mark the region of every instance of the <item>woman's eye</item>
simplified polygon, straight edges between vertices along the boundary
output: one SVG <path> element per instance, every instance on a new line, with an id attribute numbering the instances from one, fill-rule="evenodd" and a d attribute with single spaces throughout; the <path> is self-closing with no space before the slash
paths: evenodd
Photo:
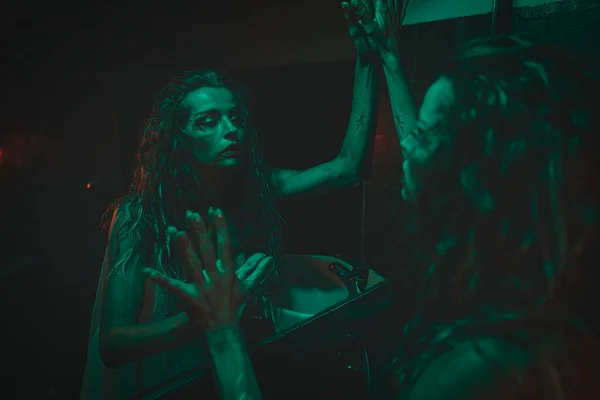
<path id="1" fill-rule="evenodd" d="M 206 118 L 198 120 L 197 120 L 195 124 L 196 126 L 201 128 L 203 127 L 214 126 L 216 121 L 215 119 L 211 118 Z"/>

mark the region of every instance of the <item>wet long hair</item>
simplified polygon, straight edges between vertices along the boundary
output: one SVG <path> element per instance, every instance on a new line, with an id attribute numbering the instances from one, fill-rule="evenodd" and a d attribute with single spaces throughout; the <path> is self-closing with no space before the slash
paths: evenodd
<path id="1" fill-rule="evenodd" d="M 443 339 L 456 332 L 455 339 L 506 330 L 535 320 L 540 331 L 547 329 L 541 317 L 550 308 L 556 320 L 578 286 L 586 256 L 598 245 L 599 126 L 594 107 L 599 92 L 597 81 L 586 72 L 578 60 L 549 48 L 536 46 L 509 36 L 472 41 L 454 67 L 444 75 L 454 83 L 455 99 L 448 112 L 430 132 L 417 132 L 418 140 L 427 141 L 430 135 L 441 135 L 442 142 L 429 161 L 429 175 L 418 200 L 416 232 L 411 231 L 416 249 L 409 275 L 399 279 L 408 285 L 403 290 L 416 293 L 416 312 L 409 324 L 403 324 L 401 346 L 390 368 L 400 385 L 414 377 L 420 368 L 444 350 Z"/>
<path id="2" fill-rule="evenodd" d="M 127 261 L 137 252 L 141 253 L 146 264 L 172 277 L 181 277 L 179 265 L 170 248 L 169 236 L 166 232 L 169 225 L 184 227 L 186 210 L 193 209 L 206 217 L 210 199 L 192 156 L 190 138 L 182 131 L 191 111 L 185 101 L 187 95 L 203 87 L 226 88 L 233 94 L 238 110 L 244 137 L 243 143 L 245 156 L 242 166 L 243 179 L 236 183 L 244 186 L 236 193 L 240 196 L 237 202 L 237 221 L 240 225 L 244 250 L 248 256 L 259 251 L 278 257 L 280 250 L 280 230 L 281 218 L 275 206 L 269 168 L 265 165 L 259 147 L 257 133 L 250 119 L 243 88 L 224 74 L 210 70 L 196 72 L 187 72 L 183 76 L 175 78 L 159 92 L 152 111 L 143 127 L 137 153 L 137 164 L 129 193 L 110 206 L 106 216 L 110 216 L 117 208 L 127 207 L 127 219 L 119 228 L 130 232 L 136 238 L 136 244 L 113 265 L 112 275 L 128 265 Z M 167 296 L 173 313 L 177 303 L 172 297 Z M 277 282 L 277 270 L 274 266 L 270 283 Z"/>

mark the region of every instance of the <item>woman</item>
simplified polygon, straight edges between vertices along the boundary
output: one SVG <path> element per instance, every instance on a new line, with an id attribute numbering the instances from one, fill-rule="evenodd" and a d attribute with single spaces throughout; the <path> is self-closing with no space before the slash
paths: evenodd
<path id="1" fill-rule="evenodd" d="M 263 254 L 255 254 L 251 261 L 238 268 L 231 258 L 235 248 L 235 227 L 230 225 L 231 218 L 225 213 L 211 208 L 208 217 L 191 212 L 186 215 L 187 220 L 176 227 L 169 227 L 169 234 L 176 253 L 187 274 L 195 278 L 186 280 L 155 269 L 144 269 L 144 274 L 161 288 L 181 299 L 187 311 L 186 315 L 205 331 L 209 352 L 213 362 L 216 384 L 222 399 L 229 400 L 245 398 L 258 399 L 262 397 L 245 344 L 246 339 L 242 333 L 241 319 L 246 303 L 245 293 L 251 292 L 271 260 Z M 382 38 L 386 37 L 375 24 L 374 11 L 382 18 L 390 14 L 380 6 L 376 11 L 370 4 L 354 1 L 350 3 L 342 3 L 350 33 L 354 40 L 360 58 L 366 56 L 360 53 L 372 52 L 381 47 Z M 380 58 L 387 73 L 397 70 L 399 64 L 397 58 L 380 53 Z M 207 230 L 212 224 L 217 232 L 215 250 Z M 407 87 L 405 83 L 398 92 L 408 99 Z M 191 396 L 203 396 L 201 392 L 193 390 L 187 393 Z M 201 350 L 196 348 L 195 356 L 201 355 Z M 371 59 L 378 54 L 368 54 Z M 413 107 L 411 102 L 406 109 Z M 231 272 L 237 268 L 237 274 Z"/>
<path id="2" fill-rule="evenodd" d="M 409 293 L 417 287 L 417 312 L 411 323 L 398 322 L 402 327 L 400 351 L 390 368 L 394 387 L 382 388 L 375 398 L 419 399 L 577 399 L 598 398 L 599 351 L 596 339 L 574 313 L 580 295 L 580 276 L 586 276 L 586 260 L 599 243 L 598 236 L 598 119 L 594 112 L 599 85 L 584 72 L 581 63 L 548 49 L 518 39 L 504 37 L 473 41 L 455 67 L 430 87 L 419 112 L 417 130 L 403 141 L 405 181 L 403 197 L 416 205 L 417 247 L 410 274 L 398 280 L 407 286 L 398 293 Z"/>
<path id="3" fill-rule="evenodd" d="M 240 90 L 224 76 L 213 71 L 195 72 L 173 80 L 161 93 L 143 132 L 138 154 L 138 165 L 129 195 L 116 203 L 110 227 L 109 238 L 94 309 L 82 398 L 119 398 L 141 396 L 156 398 L 191 379 L 189 374 L 207 361 L 201 341 L 194 340 L 203 330 L 191 323 L 187 310 L 176 297 L 149 283 L 142 274 L 142 267 L 150 267 L 168 277 L 188 280 L 171 250 L 171 236 L 167 234 L 167 226 L 185 227 L 186 210 L 199 211 L 206 219 L 209 206 L 218 207 L 227 219 L 236 266 L 239 271 L 255 270 L 266 255 L 277 258 L 279 251 L 279 216 L 274 203 L 277 197 L 308 193 L 321 193 L 358 181 L 370 135 L 374 132 L 378 104 L 376 60 L 367 55 L 368 47 L 362 37 L 354 35 L 359 56 L 356 64 L 353 100 L 349 126 L 340 153 L 334 160 L 304 171 L 272 170 L 263 164 L 254 131 Z M 262 279 L 252 281 L 247 329 L 264 325 L 255 319 L 277 324 L 276 314 L 269 300 L 268 289 L 277 282 L 277 263 L 273 263 Z"/>

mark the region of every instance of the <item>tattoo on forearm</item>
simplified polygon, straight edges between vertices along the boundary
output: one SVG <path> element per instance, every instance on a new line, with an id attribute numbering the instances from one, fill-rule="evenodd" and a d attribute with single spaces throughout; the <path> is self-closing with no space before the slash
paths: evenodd
<path id="1" fill-rule="evenodd" d="M 405 137 L 404 136 L 404 120 L 402 114 L 398 113 L 394 113 L 394 122 L 398 133 L 401 138 Z"/>
<path id="2" fill-rule="evenodd" d="M 362 112 L 361 112 L 357 120 L 357 130 L 359 129 L 366 124 L 366 115 Z"/>

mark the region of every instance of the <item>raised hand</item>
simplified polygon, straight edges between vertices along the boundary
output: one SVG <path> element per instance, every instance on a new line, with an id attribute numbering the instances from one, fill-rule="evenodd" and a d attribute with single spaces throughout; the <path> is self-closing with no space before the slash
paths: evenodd
<path id="1" fill-rule="evenodd" d="M 214 330 L 229 326 L 236 326 L 241 317 L 249 295 L 265 276 L 272 258 L 260 253 L 249 258 L 237 272 L 225 219 L 221 211 L 209 209 L 209 220 L 215 228 L 217 245 L 216 249 L 209 236 L 207 226 L 199 214 L 188 211 L 186 215 L 187 232 L 170 226 L 167 233 L 171 236 L 174 249 L 180 261 L 186 281 L 171 278 L 153 269 L 144 269 L 144 274 L 152 281 L 181 298 L 184 302 L 191 320 L 201 325 L 207 330 Z"/>
<path id="2" fill-rule="evenodd" d="M 396 36 L 400 24 L 399 5 L 402 0 L 353 0 L 350 2 L 342 2 L 342 7 L 345 13 L 351 36 L 361 38 L 366 44 L 369 51 L 377 53 L 383 61 L 397 62 L 398 58 L 398 48 Z"/>
<path id="3" fill-rule="evenodd" d="M 360 3 L 355 0 L 353 0 L 352 3 L 344 1 L 341 4 L 346 22 L 348 26 L 349 34 L 353 38 L 358 55 L 362 57 L 366 57 L 373 53 L 374 54 L 378 53 L 369 42 L 369 38 L 364 29 L 364 21 L 367 20 L 372 21 L 374 13 L 374 10 L 371 3 Z"/>
<path id="4" fill-rule="evenodd" d="M 400 12 L 401 9 L 404 9 L 408 0 L 374 0 L 375 20 L 376 30 L 380 46 L 379 51 L 383 61 L 390 61 L 397 62 L 398 57 L 398 45 L 396 36 L 402 23 Z"/>

